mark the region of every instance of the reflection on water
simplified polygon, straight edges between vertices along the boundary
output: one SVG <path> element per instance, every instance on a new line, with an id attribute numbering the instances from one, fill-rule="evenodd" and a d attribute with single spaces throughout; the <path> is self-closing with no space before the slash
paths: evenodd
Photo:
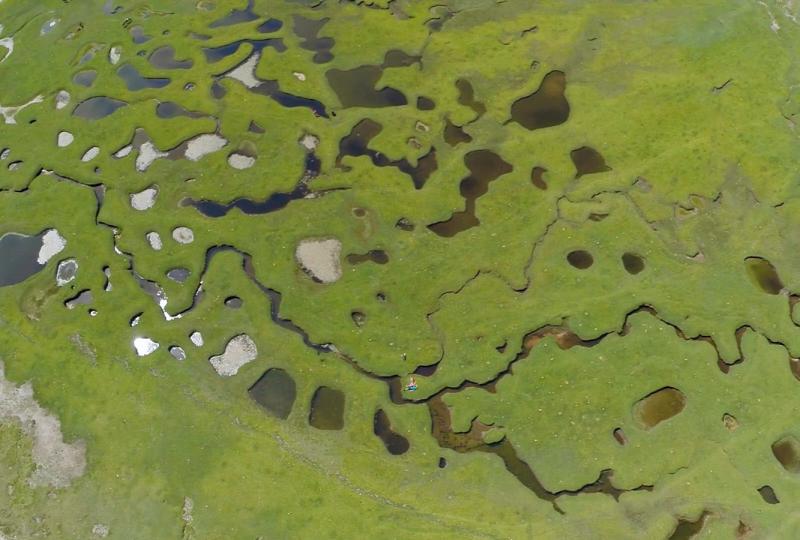
<path id="1" fill-rule="evenodd" d="M 88 98 L 88 99 L 77 105 L 72 114 L 75 116 L 92 120 L 100 119 L 110 115 L 119 109 L 126 106 L 126 102 L 103 96 Z"/>
<path id="2" fill-rule="evenodd" d="M 38 263 L 39 252 L 43 244 L 42 235 L 30 236 L 14 233 L 8 233 L 0 237 L 0 287 L 12 285 L 21 282 L 42 270 L 45 266 Z"/>

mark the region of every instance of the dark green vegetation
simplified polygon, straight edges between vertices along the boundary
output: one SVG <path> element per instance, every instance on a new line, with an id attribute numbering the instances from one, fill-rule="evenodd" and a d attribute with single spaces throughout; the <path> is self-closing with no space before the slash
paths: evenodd
<path id="1" fill-rule="evenodd" d="M 576 538 L 798 538 L 800 530 L 794 511 L 800 499 L 800 193 L 796 123 L 800 106 L 800 12 L 789 1 L 545 2 L 462 0 L 113 2 L 4 0 L 0 10 L 0 538 Z M 44 231 L 57 231 L 67 244 L 43 265 L 38 260 Z"/>

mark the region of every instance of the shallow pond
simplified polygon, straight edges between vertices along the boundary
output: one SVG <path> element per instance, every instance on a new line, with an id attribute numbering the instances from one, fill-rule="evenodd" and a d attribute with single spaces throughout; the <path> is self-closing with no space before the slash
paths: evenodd
<path id="1" fill-rule="evenodd" d="M 112 114 L 117 110 L 127 105 L 126 102 L 103 96 L 97 96 L 89 98 L 77 105 L 72 114 L 75 116 L 93 120 L 104 118 Z"/>
<path id="2" fill-rule="evenodd" d="M 344 419 L 345 397 L 344 393 L 335 389 L 323 386 L 318 388 L 312 398 L 309 419 L 309 423 L 311 426 L 321 430 L 341 430 L 344 426 Z"/>
<path id="3" fill-rule="evenodd" d="M 795 473 L 800 473 L 800 442 L 795 436 L 787 436 L 773 443 L 771 448 L 774 456 L 788 472 Z"/>
<path id="4" fill-rule="evenodd" d="M 42 270 L 45 266 L 38 262 L 39 253 L 43 245 L 42 234 L 34 236 L 29 236 L 16 233 L 8 233 L 0 237 L 0 287 L 17 284 L 32 276 Z"/>
<path id="5" fill-rule="evenodd" d="M 651 393 L 640 400 L 634 405 L 633 410 L 634 416 L 642 427 L 647 430 L 651 429 L 678 414 L 683 410 L 686 404 L 686 397 L 680 390 L 670 387 L 665 387 Z"/>
<path id="6" fill-rule="evenodd" d="M 278 368 L 274 368 L 265 372 L 248 390 L 249 395 L 261 406 L 276 417 L 286 420 L 291 412 L 296 398 L 296 384 L 293 378 L 284 370 Z"/>
<path id="7" fill-rule="evenodd" d="M 159 69 L 190 69 L 194 63 L 191 59 L 183 60 L 177 60 L 175 56 L 175 51 L 173 47 L 168 45 L 165 45 L 154 50 L 149 57 L 150 64 Z"/>
<path id="8" fill-rule="evenodd" d="M 117 75 L 123 79 L 129 91 L 138 91 L 146 89 L 153 89 L 162 88 L 168 85 L 171 81 L 167 78 L 151 78 L 143 77 L 135 67 L 130 64 L 125 64 L 117 70 Z"/>
<path id="9" fill-rule="evenodd" d="M 381 124 L 370 119 L 366 118 L 357 123 L 348 135 L 342 138 L 339 144 L 339 153 L 336 159 L 336 167 L 346 171 L 350 169 L 341 162 L 346 155 L 354 157 L 365 156 L 369 157 L 373 164 L 378 167 L 395 167 L 410 177 L 416 189 L 422 189 L 428 179 L 438 168 L 436 149 L 432 147 L 428 153 L 418 159 L 416 166 L 412 166 L 406 158 L 398 160 L 391 160 L 384 154 L 368 147 L 369 142 L 383 130 Z"/>
<path id="10" fill-rule="evenodd" d="M 585 146 L 571 151 L 570 155 L 576 170 L 575 178 L 579 178 L 584 175 L 605 172 L 611 170 L 600 153 L 592 148 Z"/>
<path id="11" fill-rule="evenodd" d="M 766 293 L 776 295 L 780 293 L 784 286 L 774 266 L 768 260 L 758 257 L 750 257 L 745 259 L 746 270 L 751 280 Z"/>
<path id="12" fill-rule="evenodd" d="M 481 223 L 476 215 L 476 200 L 488 192 L 489 184 L 501 176 L 511 172 L 513 167 L 494 152 L 487 150 L 476 150 L 468 153 L 464 156 L 464 163 L 471 172 L 469 176 L 463 179 L 460 184 L 460 194 L 465 200 L 465 210 L 454 212 L 448 220 L 431 224 L 427 227 L 437 235 L 444 237 L 452 237 Z"/>
<path id="13" fill-rule="evenodd" d="M 545 76 L 537 90 L 532 94 L 516 101 L 512 104 L 511 111 L 512 120 L 518 123 L 527 129 L 532 130 L 555 126 L 562 124 L 569 118 L 570 108 L 564 94 L 566 87 L 566 75 L 560 71 L 552 71 Z"/>
<path id="14" fill-rule="evenodd" d="M 401 455 L 408 451 L 410 447 L 409 440 L 391 429 L 391 423 L 387 415 L 383 409 L 379 409 L 374 415 L 373 424 L 373 431 L 383 442 L 388 452 L 393 455 Z"/>
<path id="15" fill-rule="evenodd" d="M 327 37 L 317 37 L 322 27 L 331 19 L 325 18 L 318 20 L 309 19 L 298 15 L 293 16 L 293 30 L 296 36 L 301 37 L 300 47 L 306 50 L 315 52 L 313 58 L 313 62 L 318 64 L 327 63 L 333 59 L 333 55 L 331 51 L 335 43 L 333 38 Z"/>
<path id="16" fill-rule="evenodd" d="M 330 86 L 336 94 L 343 108 L 359 107 L 374 108 L 401 106 L 408 103 L 407 99 L 401 91 L 387 86 L 379 90 L 375 88 L 383 73 L 382 66 L 366 65 L 349 70 L 331 69 L 326 72 L 326 77 Z"/>

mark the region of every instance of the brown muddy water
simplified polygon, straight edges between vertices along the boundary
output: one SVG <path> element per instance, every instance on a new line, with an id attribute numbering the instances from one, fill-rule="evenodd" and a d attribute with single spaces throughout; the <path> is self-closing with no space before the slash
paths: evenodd
<path id="1" fill-rule="evenodd" d="M 464 162 L 471 174 L 462 180 L 460 186 L 460 194 L 465 200 L 465 210 L 453 212 L 450 219 L 428 225 L 429 230 L 442 237 L 452 237 L 481 223 L 476 214 L 476 200 L 488 192 L 490 183 L 513 170 L 513 166 L 505 161 L 497 154 L 489 150 L 476 150 L 468 153 L 464 156 Z"/>
<path id="2" fill-rule="evenodd" d="M 664 387 L 649 394 L 638 401 L 633 408 L 633 412 L 634 416 L 640 425 L 646 430 L 651 429 L 680 413 L 685 408 L 686 402 L 686 396 L 678 389 L 671 387 Z"/>
<path id="3" fill-rule="evenodd" d="M 602 155 L 597 151 L 587 146 L 584 146 L 571 151 L 570 155 L 576 170 L 575 179 L 585 175 L 609 171 L 612 169 L 606 163 Z"/>
<path id="4" fill-rule="evenodd" d="M 633 253 L 628 252 L 623 255 L 621 259 L 623 263 L 624 268 L 629 274 L 634 275 L 638 274 L 644 270 L 645 266 L 644 259 L 640 256 Z"/>
<path id="5" fill-rule="evenodd" d="M 373 421 L 373 431 L 383 442 L 388 452 L 393 455 L 401 455 L 405 453 L 409 450 L 410 446 L 409 440 L 392 430 L 390 421 L 388 416 L 383 409 L 378 409 L 375 414 Z"/>
<path id="6" fill-rule="evenodd" d="M 590 268 L 593 264 L 594 260 L 591 254 L 584 250 L 575 250 L 568 253 L 566 257 L 568 263 L 575 268 L 582 270 Z"/>
<path id="7" fill-rule="evenodd" d="M 565 96 L 566 82 L 566 75 L 560 71 L 550 71 L 543 79 L 538 89 L 528 96 L 519 99 L 512 104 L 511 111 L 512 120 L 529 130 L 535 130 L 560 125 L 567 121 L 570 111 L 570 106 Z"/>
<path id="8" fill-rule="evenodd" d="M 783 290 L 784 286 L 774 266 L 768 260 L 758 257 L 747 257 L 745 261 L 746 270 L 752 282 L 758 286 L 764 292 L 768 294 L 777 295 Z"/>
<path id="9" fill-rule="evenodd" d="M 317 389 L 312 398 L 309 419 L 309 424 L 316 429 L 325 430 L 342 430 L 344 426 L 345 394 L 342 391 L 328 387 L 322 386 Z"/>
<path id="10" fill-rule="evenodd" d="M 773 443 L 771 447 L 773 454 L 783 467 L 787 471 L 794 474 L 800 473 L 800 440 L 791 435 L 783 438 Z"/>

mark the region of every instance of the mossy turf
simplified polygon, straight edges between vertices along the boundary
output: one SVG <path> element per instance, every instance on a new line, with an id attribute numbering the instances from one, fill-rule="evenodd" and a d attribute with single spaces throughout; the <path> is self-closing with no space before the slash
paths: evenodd
<path id="1" fill-rule="evenodd" d="M 68 241 L 65 250 L 25 282 L 0 289 L 0 360 L 14 385 L 31 381 L 36 401 L 60 420 L 64 439 L 86 442 L 87 471 L 67 488 L 31 487 L 35 442 L 24 425 L 0 416 L 0 539 L 109 537 L 122 539 L 333 538 L 670 538 L 694 527 L 697 538 L 796 538 L 800 531 L 793 509 L 800 503 L 800 464 L 781 464 L 772 443 L 800 434 L 795 412 L 800 404 L 800 206 L 797 166 L 800 11 L 790 2 L 544 2 L 468 0 L 152 2 L 123 5 L 101 1 L 4 1 L 0 7 L 0 231 L 36 235 L 53 227 Z M 340 280 L 320 284 L 297 262 L 296 246 L 306 238 L 335 238 L 342 244 Z M 272 415 L 247 392 L 267 370 L 283 369 L 296 383 L 296 397 L 286 420 Z M 321 386 L 344 393 L 344 429 L 318 429 L 309 423 L 311 400 Z M 637 403 L 664 387 L 684 395 L 686 407 L 652 428 L 636 419 Z M 222 378 L 207 360 L 244 332 L 257 343 L 257 359 Z M 206 215 L 188 201 L 260 201 L 294 191 L 302 195 L 270 213 L 252 214 L 235 207 L 219 218 Z M 98 120 L 72 114 L 80 103 L 101 95 L 127 104 Z M 394 456 L 375 433 L 373 422 L 380 409 L 410 450 Z M 202 134 L 224 137 L 225 146 L 193 162 L 183 151 L 187 142 Z M 514 118 L 515 102 L 560 103 L 559 117 Z M 131 90 L 117 71 L 127 64 L 145 77 L 170 79 L 164 88 Z M 331 72 L 381 74 L 348 90 L 329 85 Z M 162 70 L 149 61 L 153 52 L 169 44 L 185 67 Z M 76 280 L 57 288 L 55 266 L 66 257 L 79 260 Z M 382 129 L 363 146 L 346 138 L 367 118 Z M 266 38 L 251 80 L 225 76 L 255 53 Z M 130 196 L 150 187 L 159 189 L 152 209 L 134 210 Z M 542 81 L 553 71 L 564 73 L 564 95 L 548 96 Z M 161 102 L 175 102 L 193 115 L 161 119 L 155 110 Z M 131 343 L 142 336 L 160 343 L 156 352 L 139 358 Z M 299 17 L 322 22 L 315 40 L 298 34 Z M 158 284 L 166 297 L 164 311 L 143 288 L 144 279 Z M 93 292 L 92 304 L 66 309 L 64 302 L 85 289 Z M 228 163 L 235 151 L 255 158 L 254 166 L 239 171 Z M 240 41 L 231 54 L 211 63 L 205 51 Z M 72 81 L 84 69 L 98 72 L 88 88 Z M 191 244 L 172 240 L 176 226 L 193 230 Z M 165 277 L 174 267 L 190 270 L 184 284 Z M 137 170 L 149 147 L 166 155 Z M 473 226 L 442 233 L 442 224 L 461 219 Z M 449 125 L 466 133 L 457 145 L 444 134 Z M 436 165 L 423 183 L 415 176 L 433 157 Z M 145 235 L 157 231 L 164 247 L 155 251 Z M 347 259 L 380 250 L 382 261 Z M 62 130 L 75 136 L 69 146 L 57 146 Z M 169 355 L 172 345 L 187 351 L 183 362 Z M 509 167 L 492 171 L 477 155 Z M 71 94 L 67 106 L 56 108 L 60 91 Z M 224 304 L 232 295 L 244 301 L 238 310 Z M 197 330 L 205 340 L 198 348 L 188 337 Z M 81 160 L 96 145 L 97 158 Z"/>

